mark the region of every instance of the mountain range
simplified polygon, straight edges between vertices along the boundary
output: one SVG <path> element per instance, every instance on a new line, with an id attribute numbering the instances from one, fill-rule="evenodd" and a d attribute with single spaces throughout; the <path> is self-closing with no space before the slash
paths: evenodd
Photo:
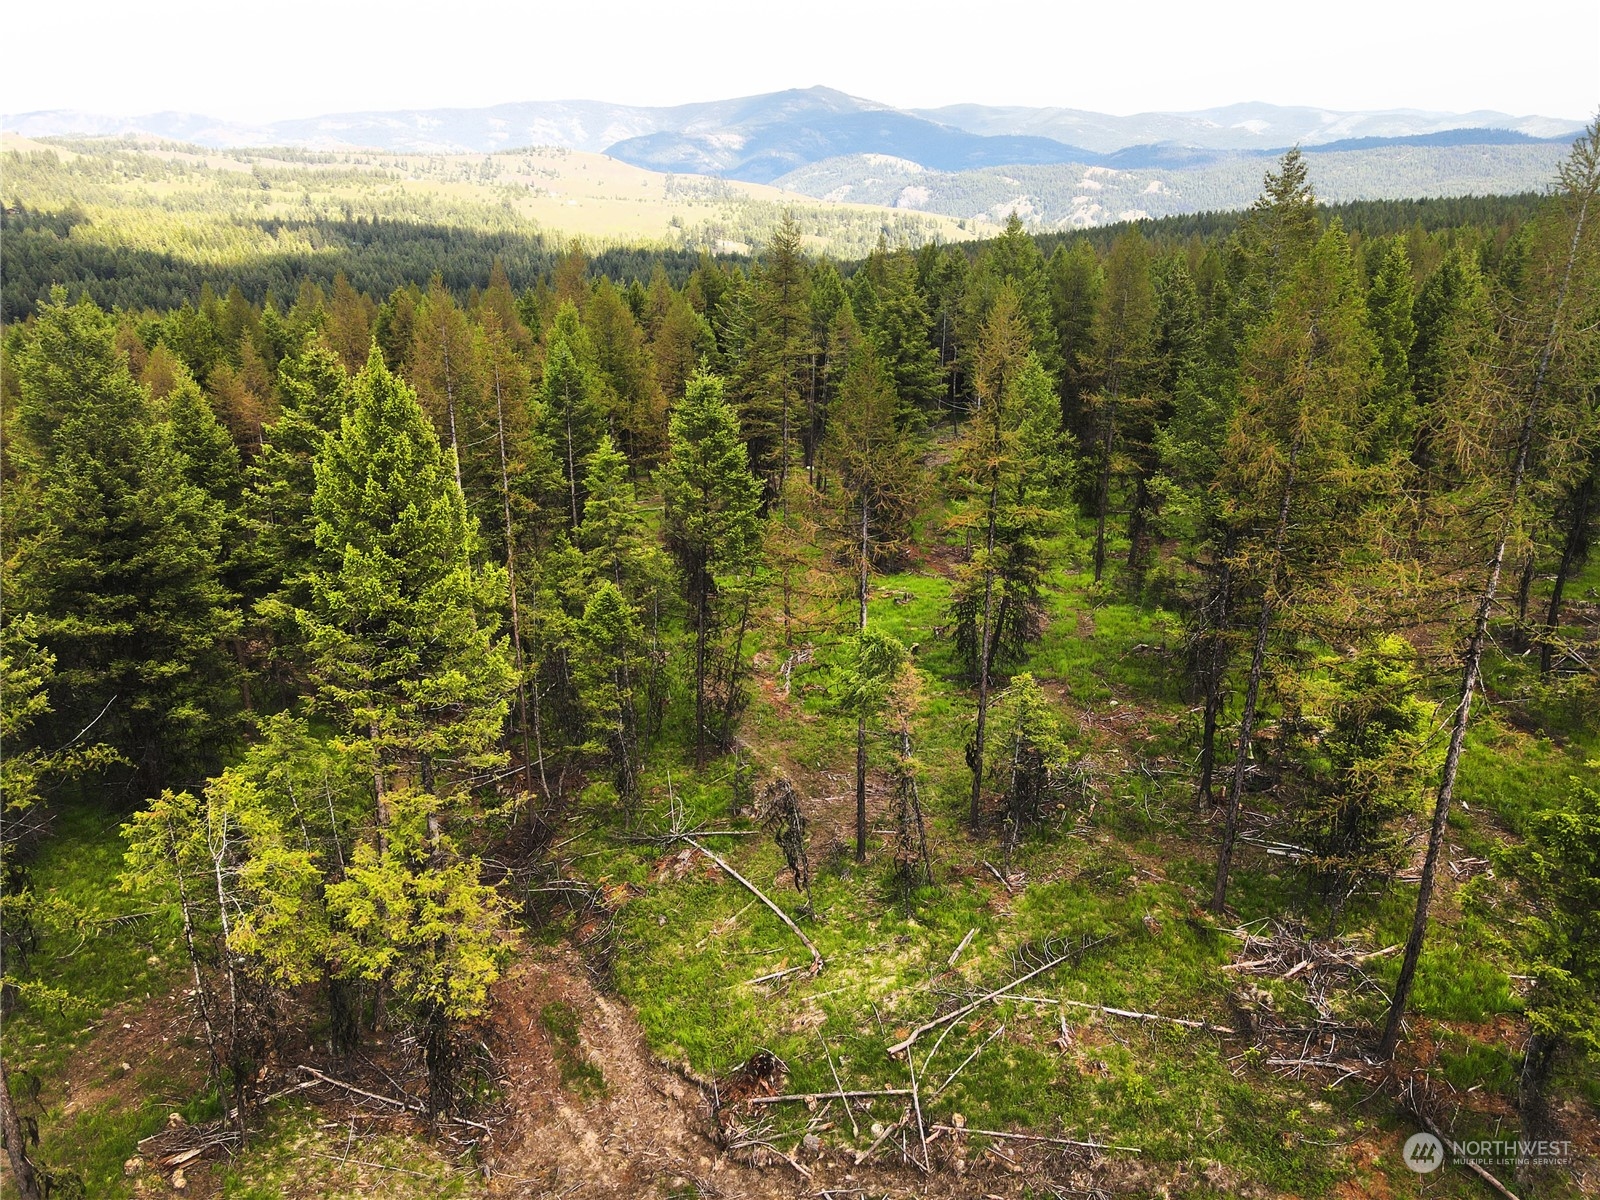
<path id="1" fill-rule="evenodd" d="M 1582 124 L 1568 119 L 1487 111 L 1452 113 L 1402 109 L 1360 112 L 1246 103 L 1192 112 L 1156 112 L 1119 116 L 1072 109 L 957 105 L 931 109 L 901 109 L 820 86 L 671 107 L 641 107 L 586 100 L 512 103 L 489 107 L 342 113 L 249 126 L 178 111 L 123 118 L 61 110 L 6 115 L 0 124 L 27 137 L 144 137 L 211 147 L 291 146 L 324 151 L 374 150 L 398 154 L 480 154 L 538 145 L 602 154 L 646 170 L 766 183 L 826 200 L 848 199 L 989 221 L 1014 208 L 1041 225 L 1066 225 L 1247 203 L 1260 179 L 1260 160 L 1296 144 L 1325 162 L 1318 172 L 1342 198 L 1385 198 L 1526 190 L 1542 186 Z"/>
<path id="2" fill-rule="evenodd" d="M 1294 145 L 1348 148 L 1355 139 L 1408 139 L 1419 144 L 1462 144 L 1429 140 L 1475 131 L 1474 142 L 1568 139 L 1582 126 L 1579 121 L 1482 111 L 1460 114 L 1411 110 L 1355 112 L 1249 103 L 1192 112 L 1116 116 L 1072 109 L 958 105 L 932 109 L 900 109 L 821 86 L 669 107 L 640 107 L 585 100 L 522 102 L 475 109 L 446 108 L 345 113 L 248 125 L 178 111 L 127 118 L 60 110 L 7 115 L 3 126 L 28 137 L 142 135 L 214 147 L 285 145 L 317 149 L 369 148 L 402 153 L 481 153 L 534 144 L 605 153 L 642 167 L 766 182 L 801 166 L 848 154 L 885 154 L 944 171 L 1008 165 L 1065 162 L 1107 165 L 1120 153 L 1128 166 L 1199 158 L 1214 162 L 1218 152 L 1272 152 Z"/>

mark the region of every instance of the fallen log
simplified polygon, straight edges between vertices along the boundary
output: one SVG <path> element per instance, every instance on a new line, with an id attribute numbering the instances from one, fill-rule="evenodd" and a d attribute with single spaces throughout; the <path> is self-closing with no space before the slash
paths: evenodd
<path id="1" fill-rule="evenodd" d="M 934 1125 L 933 1129 L 952 1133 L 971 1134 L 1010 1140 L 1063 1145 L 1078 1148 L 1101 1150 L 1112 1150 L 1130 1153 L 1142 1153 L 1141 1148 L 1039 1135 L 1020 1134 L 969 1127 Z"/>
<path id="2" fill-rule="evenodd" d="M 994 1000 L 1027 982 L 1051 970 L 1072 958 L 1079 951 L 1075 951 L 1061 955 L 1007 984 L 984 995 L 955 1011 L 927 1022 L 913 1030 L 905 1039 L 888 1048 L 887 1053 L 892 1057 L 909 1050 L 922 1035 L 958 1019 L 984 1004 Z"/>
<path id="3" fill-rule="evenodd" d="M 824 964 L 823 956 L 813 943 L 791 918 L 771 899 L 718 855 L 708 849 L 688 835 L 679 835 L 683 840 L 709 858 L 720 868 L 754 895 L 790 929 L 812 955 L 812 973 L 820 972 Z"/>
<path id="4" fill-rule="evenodd" d="M 835 1099 L 851 1099 L 911 1095 L 911 1089 L 892 1088 L 872 1090 L 840 1090 L 830 1092 L 747 1097 L 743 1102 L 749 1104 L 770 1104 L 784 1102 L 805 1102 L 810 1103 Z"/>

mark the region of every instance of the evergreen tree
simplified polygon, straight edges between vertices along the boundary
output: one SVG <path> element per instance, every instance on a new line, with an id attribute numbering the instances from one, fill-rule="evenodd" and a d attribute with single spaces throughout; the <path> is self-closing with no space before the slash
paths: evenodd
<path id="1" fill-rule="evenodd" d="M 476 566 L 477 537 L 443 451 L 412 390 L 389 372 L 375 349 L 353 386 L 352 408 L 338 435 L 328 438 L 316 460 L 313 505 L 318 563 L 310 578 L 311 603 L 296 613 L 308 645 L 320 701 L 356 736 L 364 739 L 372 758 L 380 832 L 391 823 L 387 795 L 396 782 L 435 791 L 440 773 L 464 780 L 504 759 L 497 748 L 514 680 L 505 644 L 492 642 L 493 612 L 504 598 L 505 578 L 501 569 Z"/>
<path id="2" fill-rule="evenodd" d="M 589 361 L 587 338 L 583 336 L 576 308 L 566 303 L 558 312 L 547 349 L 542 380 L 540 385 L 537 423 L 541 434 L 552 447 L 559 466 L 561 496 L 549 499 L 552 508 L 565 511 L 568 532 L 577 530 L 583 510 L 582 469 L 585 458 L 595 450 L 604 431 L 604 412 L 598 398 L 600 389 Z"/>
<path id="3" fill-rule="evenodd" d="M 801 251 L 799 228 L 791 214 L 786 214 L 748 285 L 738 350 L 723 347 L 733 362 L 732 378 L 755 471 L 765 480 L 769 495 L 782 499 L 786 491 L 793 450 L 802 431 L 800 420 L 810 367 L 810 328 L 808 268 Z"/>
<path id="4" fill-rule="evenodd" d="M 184 479 L 184 465 L 114 346 L 114 324 L 88 301 L 69 306 L 60 292 L 41 308 L 31 333 L 16 356 L 18 395 L 11 460 L 21 473 L 12 498 L 19 537 L 8 569 L 9 611 L 35 614 L 40 645 L 56 657 L 48 735 L 63 744 L 88 727 L 139 769 L 138 786 L 148 793 L 212 760 L 228 735 L 237 700 L 223 647 L 239 623 L 218 577 L 219 534 L 216 510 L 204 493 Z"/>
<path id="5" fill-rule="evenodd" d="M 1137 476 L 1133 517 L 1136 528 L 1141 524 L 1153 465 L 1151 415 L 1153 403 L 1148 394 L 1155 351 L 1155 299 L 1146 244 L 1137 230 L 1118 238 L 1107 264 L 1102 296 L 1091 325 L 1094 377 L 1098 389 L 1088 402 L 1094 418 L 1097 459 L 1097 481 L 1094 502 L 1096 525 L 1093 565 L 1095 582 L 1102 578 L 1106 557 L 1106 536 L 1113 479 L 1126 470 Z"/>
<path id="6" fill-rule="evenodd" d="M 1354 467 L 1362 404 L 1371 389 L 1374 355 L 1346 239 L 1336 223 L 1278 292 L 1269 321 L 1251 331 L 1242 355 L 1241 401 L 1228 436 L 1220 482 L 1224 495 L 1223 518 L 1236 533 L 1231 542 L 1233 586 L 1255 602 L 1256 614 L 1235 757 L 1228 789 L 1212 908 L 1224 910 L 1241 797 L 1257 731 L 1258 709 L 1275 625 L 1305 605 L 1337 556 L 1349 547 L 1359 527 L 1348 508 L 1358 486 L 1373 500 L 1374 479 L 1359 481 Z"/>
<path id="7" fill-rule="evenodd" d="M 1368 294 L 1368 322 L 1379 356 L 1379 378 L 1368 403 L 1364 423 L 1367 429 L 1367 461 L 1381 461 L 1394 456 L 1409 456 L 1414 443 L 1415 432 L 1410 359 L 1416 334 L 1414 322 L 1411 265 L 1402 241 L 1395 239 L 1385 253 Z"/>
<path id="8" fill-rule="evenodd" d="M 609 763 L 617 791 L 630 811 L 638 799 L 644 740 L 641 717 L 644 688 L 645 635 L 635 612 L 615 583 L 603 578 L 596 585 L 576 629 L 577 654 L 575 658 L 578 692 L 583 706 L 588 736 L 583 749 Z"/>
<path id="9" fill-rule="evenodd" d="M 865 862 L 868 829 L 866 780 L 868 755 L 868 724 L 882 713 L 908 657 L 904 646 L 892 637 L 867 628 L 864 622 L 847 643 L 838 675 L 836 694 L 841 708 L 856 718 L 855 795 L 856 800 L 855 857 L 858 862 Z"/>
<path id="10" fill-rule="evenodd" d="M 1094 350 L 1093 327 L 1103 285 L 1103 271 L 1090 243 L 1082 239 L 1057 246 L 1047 265 L 1047 282 L 1053 326 L 1062 358 L 1061 386 L 1064 424 L 1081 437 L 1090 433 L 1081 410 L 1083 397 L 1094 385 Z"/>
<path id="11" fill-rule="evenodd" d="M 1534 223 L 1527 265 L 1500 311 L 1505 315 L 1493 361 L 1460 363 L 1465 378 L 1450 416 L 1456 431 L 1447 437 L 1467 475 L 1461 494 L 1464 524 L 1451 532 L 1483 552 L 1483 579 L 1470 593 L 1470 615 L 1463 614 L 1466 637 L 1460 661 L 1461 683 L 1439 779 L 1415 911 L 1379 1048 L 1383 1055 L 1394 1053 L 1426 934 L 1436 869 L 1508 549 L 1523 538 L 1531 467 L 1553 475 L 1580 466 L 1558 433 L 1573 421 L 1575 409 L 1590 402 L 1600 339 L 1593 316 L 1600 276 L 1600 235 L 1594 215 L 1600 204 L 1600 126 L 1591 123 L 1559 171 L 1557 185 Z"/>
<path id="12" fill-rule="evenodd" d="M 609 385 L 606 391 L 611 405 L 610 422 L 633 462 L 646 466 L 658 461 L 664 449 L 666 434 L 666 405 L 643 334 L 620 292 L 604 277 L 596 283 L 583 317 L 598 374 Z"/>
<path id="13" fill-rule="evenodd" d="M 916 261 L 908 250 L 888 251 L 880 238 L 880 245 L 851 279 L 850 298 L 855 313 L 892 382 L 900 404 L 899 420 L 906 425 L 919 425 L 942 391 L 942 375 L 936 349 L 930 338 L 931 324 L 924 302 L 916 286 Z"/>
<path id="14" fill-rule="evenodd" d="M 1014 288 L 1004 287 L 994 305 L 975 354 L 974 379 L 977 403 L 956 449 L 957 490 L 971 499 L 951 523 L 968 538 L 969 557 L 951 594 L 958 650 L 978 685 L 977 724 L 967 758 L 974 777 L 968 818 L 975 828 L 979 820 L 991 678 L 997 660 L 1015 656 L 1039 633 L 1044 562 L 1041 539 L 1059 521 L 1059 497 L 1069 463 L 1052 382 L 1032 355 L 1031 340 Z"/>
<path id="15" fill-rule="evenodd" d="M 740 437 L 738 418 L 726 400 L 720 378 L 702 374 L 691 380 L 684 401 L 672 415 L 668 457 L 657 476 L 666 506 L 668 539 L 683 573 L 693 625 L 696 759 L 704 762 L 708 740 L 724 746 L 738 702 L 743 638 L 759 541 L 760 484 L 750 472 L 748 453 Z M 739 632 L 732 653 L 721 666 L 723 717 L 714 731 L 708 705 L 719 701 L 714 689 L 718 672 L 714 641 L 722 627 L 737 622 Z M 734 604 L 741 605 L 738 618 L 727 610 Z"/>

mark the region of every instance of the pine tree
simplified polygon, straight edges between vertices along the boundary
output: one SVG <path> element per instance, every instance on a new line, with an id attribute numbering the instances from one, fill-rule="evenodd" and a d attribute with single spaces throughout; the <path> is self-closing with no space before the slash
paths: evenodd
<path id="1" fill-rule="evenodd" d="M 312 568 L 315 554 L 315 518 L 311 508 L 315 485 L 314 463 L 329 435 L 337 432 L 350 404 L 350 379 L 333 351 L 316 339 L 297 354 L 284 358 L 279 367 L 280 416 L 264 430 L 264 446 L 249 470 L 244 507 L 250 526 L 260 599 L 258 610 L 284 646 L 294 642 L 292 611 L 310 603 L 303 576 Z"/>
<path id="2" fill-rule="evenodd" d="M 638 801 L 644 742 L 641 708 L 644 697 L 646 638 L 636 613 L 615 583 L 603 577 L 595 586 L 576 629 L 577 654 L 575 660 L 578 693 L 584 710 L 587 736 L 584 750 L 610 764 L 614 784 L 629 812 Z"/>
<path id="3" fill-rule="evenodd" d="M 1041 540 L 1059 520 L 1060 495 L 1070 467 L 1067 441 L 1059 430 L 1059 409 L 1053 384 L 1031 353 L 1031 341 L 1014 288 L 1002 287 L 974 355 L 975 407 L 956 449 L 957 488 L 971 499 L 951 523 L 968 538 L 970 556 L 951 595 L 958 650 L 978 685 L 977 723 L 967 762 L 974 775 L 968 821 L 976 828 L 980 815 L 990 687 L 996 661 L 1015 656 L 1040 632 L 1040 589 L 1045 569 Z"/>
<path id="4" fill-rule="evenodd" d="M 1000 236 L 991 241 L 967 280 L 963 298 L 963 325 L 960 340 L 969 358 L 966 374 L 975 388 L 976 354 L 982 331 L 1003 290 L 1009 285 L 1041 366 L 1054 377 L 1060 370 L 1060 359 L 1045 272 L 1045 262 L 1035 241 L 1027 232 L 1016 212 L 1011 213 Z"/>
<path id="5" fill-rule="evenodd" d="M 666 405 L 643 334 L 621 294 L 607 279 L 599 280 L 582 317 L 593 350 L 596 372 L 609 384 L 608 397 L 613 406 L 609 420 L 633 462 L 648 466 L 658 461 L 664 449 L 666 436 Z"/>
<path id="6" fill-rule="evenodd" d="M 723 347 L 733 359 L 732 381 L 755 471 L 765 480 L 768 493 L 783 503 L 794 448 L 803 427 L 799 421 L 809 373 L 810 327 L 808 268 L 801 250 L 800 231 L 791 214 L 786 214 L 748 285 L 738 351 Z"/>
<path id="7" fill-rule="evenodd" d="M 433 791 L 441 774 L 464 780 L 504 759 L 497 748 L 514 680 L 506 645 L 492 641 L 494 612 L 504 597 L 504 572 L 475 565 L 478 542 L 449 462 L 412 391 L 386 369 L 375 348 L 353 386 L 353 406 L 338 435 L 328 439 L 316 460 L 313 506 L 318 562 L 310 578 L 311 603 L 296 613 L 310 652 L 319 698 L 349 733 L 364 739 L 372 757 L 380 832 L 391 820 L 385 796 L 397 781 Z"/>
<path id="8" fill-rule="evenodd" d="M 1222 517 L 1236 533 L 1231 544 L 1233 586 L 1256 603 L 1256 614 L 1235 757 L 1228 789 L 1212 908 L 1224 911 L 1241 798 L 1257 730 L 1258 710 L 1275 625 L 1305 603 L 1338 554 L 1349 546 L 1354 527 L 1347 507 L 1358 483 L 1354 468 L 1362 405 L 1372 386 L 1373 350 L 1345 236 L 1336 223 L 1277 294 L 1269 320 L 1251 332 L 1243 352 L 1240 407 L 1229 430 L 1220 482 L 1225 497 Z"/>
<path id="9" fill-rule="evenodd" d="M 868 829 L 866 800 L 867 748 L 868 724 L 881 714 L 907 661 L 907 651 L 897 639 L 866 627 L 864 615 L 863 623 L 846 644 L 838 675 L 836 694 L 841 709 L 856 718 L 856 739 L 855 783 L 856 797 L 855 856 L 858 862 L 865 862 Z"/>
<path id="10" fill-rule="evenodd" d="M 908 250 L 887 251 L 880 239 L 880 246 L 851 279 L 850 295 L 853 308 L 892 382 L 900 404 L 899 420 L 909 426 L 921 425 L 942 391 L 942 374 L 935 346 L 930 339 L 931 323 L 924 302 L 916 287 L 916 261 Z"/>
<path id="11" fill-rule="evenodd" d="M 21 476 L 12 499 L 19 535 L 9 569 L 9 611 L 35 614 L 40 645 L 56 657 L 48 734 L 64 744 L 89 727 L 139 770 L 138 786 L 153 795 L 163 783 L 210 761 L 228 736 L 237 700 L 223 647 L 240 622 L 218 578 L 219 532 L 213 503 L 183 477 L 183 465 L 114 344 L 115 325 L 88 301 L 69 306 L 60 292 L 43 306 L 16 359 L 18 394 L 14 442 L 8 451 Z"/>
<path id="12" fill-rule="evenodd" d="M 558 312 L 547 349 L 539 395 L 538 422 L 541 434 L 553 448 L 559 468 L 568 533 L 577 530 L 583 510 L 582 463 L 598 444 L 604 430 L 604 413 L 598 398 L 600 389 L 591 366 L 587 340 L 582 331 L 576 308 L 566 303 Z M 559 498 L 551 496 L 550 504 L 553 508 Z"/>
<path id="13" fill-rule="evenodd" d="M 1525 1138 L 1531 1141 L 1546 1133 L 1549 1119 L 1547 1088 L 1559 1052 L 1571 1049 L 1580 1060 L 1600 1056 L 1600 941 L 1595 924 L 1600 913 L 1600 791 L 1575 779 L 1564 802 L 1534 815 L 1528 840 L 1507 854 L 1532 902 L 1527 973 L 1535 980 L 1525 1008 L 1530 1030 L 1519 1080 L 1518 1104 Z M 1519 1177 L 1527 1178 L 1526 1164 L 1519 1161 Z"/>
<path id="14" fill-rule="evenodd" d="M 1090 433 L 1081 413 L 1082 396 L 1093 387 L 1094 323 L 1104 280 L 1102 268 L 1088 240 L 1077 240 L 1057 247 L 1047 264 L 1047 282 L 1053 326 L 1062 358 L 1061 382 L 1064 424 L 1081 437 Z"/>
<path id="15" fill-rule="evenodd" d="M 1073 780 L 1068 748 L 1054 707 L 1032 674 L 1025 672 L 1017 674 L 996 702 L 1003 727 L 992 771 L 1002 799 L 1005 825 L 1004 844 L 1007 864 L 1025 830 L 1065 813 Z"/>
<path id="16" fill-rule="evenodd" d="M 479 369 L 473 330 L 441 280 L 436 275 L 416 313 L 412 343 L 406 361 L 406 375 L 452 457 L 456 483 L 477 505 L 493 472 L 484 462 L 487 456 L 467 451 L 476 442 L 479 428 L 485 424 L 486 386 Z"/>
<path id="17" fill-rule="evenodd" d="M 1410 454 L 1414 444 L 1416 423 L 1412 393 L 1410 360 L 1416 335 L 1412 312 L 1414 307 L 1410 264 L 1403 241 L 1395 239 L 1385 253 L 1368 293 L 1368 325 L 1375 341 L 1380 365 L 1379 381 L 1368 403 L 1364 423 L 1367 429 L 1366 460 L 1377 461 Z"/>
<path id="18" fill-rule="evenodd" d="M 1156 308 L 1147 247 L 1137 230 L 1120 236 L 1107 263 L 1102 295 L 1091 325 L 1094 378 L 1098 389 L 1088 402 L 1094 418 L 1098 464 L 1094 507 L 1096 523 L 1093 564 L 1095 582 L 1100 582 L 1105 567 L 1107 522 L 1110 514 L 1112 484 L 1124 457 L 1137 477 L 1138 494 L 1134 509 L 1134 522 L 1141 520 L 1152 457 L 1153 430 L 1148 419 L 1153 405 L 1147 393 L 1153 375 Z"/>
<path id="19" fill-rule="evenodd" d="M 743 625 L 747 617 L 759 540 L 760 484 L 751 473 L 736 414 L 724 398 L 722 379 L 702 373 L 691 380 L 684 400 L 672 416 L 668 457 L 657 476 L 666 506 L 668 540 L 683 573 L 694 631 L 695 743 L 697 763 L 705 760 L 708 739 L 722 746 L 731 727 L 727 716 L 736 710 L 741 666 Z M 723 718 L 713 731 L 707 705 L 718 700 L 713 691 L 715 640 L 721 628 L 734 622 L 740 627 L 730 662 L 723 665 Z M 731 603 L 742 606 L 738 618 L 727 611 Z"/>

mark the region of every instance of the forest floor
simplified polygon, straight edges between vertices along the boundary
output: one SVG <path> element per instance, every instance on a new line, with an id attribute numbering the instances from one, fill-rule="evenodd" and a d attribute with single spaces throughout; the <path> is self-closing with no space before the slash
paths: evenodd
<path id="1" fill-rule="evenodd" d="M 626 824 L 591 798 L 572 807 L 553 873 L 583 885 L 593 902 L 572 907 L 531 894 L 515 957 L 480 1033 L 490 1084 L 467 1125 L 429 1133 L 416 1115 L 321 1084 L 284 1095 L 247 1146 L 181 1163 L 183 1195 L 231 1197 L 661 1197 L 897 1196 L 1476 1197 L 1492 1193 L 1458 1166 L 1418 1176 L 1401 1164 L 1400 1145 L 1419 1126 L 1396 1100 L 1405 1086 L 1454 1137 L 1516 1137 L 1515 1080 L 1522 1040 L 1519 900 L 1494 857 L 1600 753 L 1591 732 L 1517 719 L 1518 663 L 1506 659 L 1490 675 L 1491 702 L 1471 738 L 1403 1057 L 1389 1069 L 1367 1060 L 1364 1045 L 1381 1013 L 1415 895 L 1414 872 L 1330 915 L 1272 852 L 1274 813 L 1255 796 L 1225 923 L 1203 911 L 1213 865 L 1208 816 L 1193 810 L 1191 709 L 1179 690 L 1179 623 L 1063 571 L 1049 627 L 1026 664 L 1058 699 L 1087 784 L 1079 805 L 1005 855 L 995 835 L 964 831 L 969 704 L 942 639 L 948 566 L 937 553 L 874 588 L 873 620 L 918 649 L 914 727 L 936 882 L 904 896 L 889 878 L 888 784 L 874 747 L 869 862 L 853 862 L 852 731 L 825 694 L 832 645 L 820 632 L 785 645 L 776 618 L 751 648 L 758 676 L 742 734 L 759 782 L 783 772 L 805 798 L 813 879 L 808 906 L 772 839 L 730 808 L 729 759 L 693 771 L 675 746 L 661 750 L 641 808 Z M 67 808 L 35 871 L 38 892 L 95 913 L 75 934 L 51 934 L 31 964 L 63 997 L 26 996 L 5 1030 L 8 1064 L 39 1086 L 23 1107 L 40 1122 L 42 1162 L 75 1171 L 92 1197 L 173 1195 L 175 1167 L 138 1152 L 140 1138 L 217 1118 L 188 1005 L 178 932 L 109 889 L 121 852 L 114 819 Z M 1600 1082 L 1567 1065 L 1555 1082 L 1554 1135 L 1574 1142 L 1574 1164 L 1517 1191 L 1523 1199 L 1600 1193 Z M 420 1091 L 406 1047 L 371 1044 L 357 1063 L 336 1064 L 310 1042 L 282 1049 L 259 1086 L 276 1091 L 306 1082 L 301 1062 L 388 1098 Z M 748 891 L 681 835 L 688 832 L 786 910 L 819 949 L 824 966 Z M 954 1013 L 899 1056 L 886 1051 L 926 1023 Z M 854 1099 L 761 1100 L 846 1090 L 878 1093 Z M 1022 987 L 982 999 L 1042 966 Z M 1600 586 L 1593 568 L 1573 593 Z"/>

